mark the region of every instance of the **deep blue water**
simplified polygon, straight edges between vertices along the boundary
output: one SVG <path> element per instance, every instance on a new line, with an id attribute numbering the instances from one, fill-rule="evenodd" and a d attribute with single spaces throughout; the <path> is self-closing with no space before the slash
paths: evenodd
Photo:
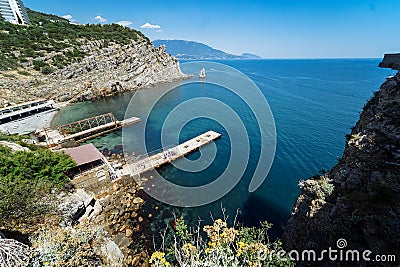
<path id="1" fill-rule="evenodd" d="M 267 178 L 258 190 L 252 193 L 248 192 L 249 183 L 256 166 L 260 151 L 260 132 L 256 125 L 255 116 L 243 100 L 219 86 L 205 83 L 175 84 L 177 87 L 164 96 L 153 109 L 145 126 L 147 151 L 151 151 L 161 148 L 161 128 L 170 136 L 178 135 L 180 143 L 208 130 L 214 130 L 223 134 L 222 138 L 216 141 L 217 154 L 210 166 L 200 172 L 190 173 L 181 170 L 171 165 L 164 166 L 158 170 L 166 179 L 180 185 L 195 186 L 206 184 L 222 173 L 228 164 L 232 148 L 229 135 L 226 128 L 232 127 L 230 120 L 220 122 L 205 118 L 195 118 L 184 125 L 181 131 L 173 123 L 193 112 L 193 118 L 199 112 L 195 107 L 177 115 L 166 129 L 163 124 L 170 112 L 181 103 L 199 97 L 209 97 L 227 104 L 239 115 L 247 130 L 250 144 L 250 156 L 247 167 L 240 181 L 232 191 L 221 199 L 203 207 L 178 209 L 189 220 L 197 221 L 198 217 L 208 220 L 211 211 L 216 217 L 221 215 L 221 203 L 227 210 L 232 219 L 237 209 L 241 211 L 239 219 L 247 225 L 256 225 L 259 221 L 267 220 L 275 224 L 274 233 L 278 234 L 284 222 L 289 218 L 292 206 L 300 191 L 298 181 L 313 176 L 321 170 L 331 168 L 342 154 L 345 143 L 345 136 L 356 122 L 364 104 L 379 87 L 391 71 L 376 67 L 381 59 L 327 59 L 325 60 L 261 60 L 217 61 L 237 69 L 246 75 L 258 86 L 270 105 L 275 121 L 277 136 L 277 144 L 274 162 Z M 128 104 L 134 92 L 130 92 L 109 98 L 92 102 L 79 103 L 64 109 L 56 116 L 53 123 L 60 124 L 112 111 L 118 119 L 123 119 Z M 129 114 L 140 117 L 153 94 L 166 88 L 162 86 L 141 90 L 141 98 L 130 110 Z M 122 131 L 118 131 L 90 141 L 100 148 L 111 148 L 121 144 Z M 134 125 L 127 129 L 124 135 L 130 138 L 131 150 L 139 154 L 144 151 L 135 151 L 136 143 L 142 140 L 138 126 Z M 164 212 L 159 215 L 156 223 L 167 222 L 172 213 Z M 200 152 L 196 152 L 187 157 L 190 161 L 200 158 Z M 165 210 L 172 211 L 176 208 L 162 206 Z"/>

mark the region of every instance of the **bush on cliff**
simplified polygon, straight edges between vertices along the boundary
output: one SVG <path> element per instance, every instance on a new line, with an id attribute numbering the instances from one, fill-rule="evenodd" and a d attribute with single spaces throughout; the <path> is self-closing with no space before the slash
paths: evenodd
<path id="1" fill-rule="evenodd" d="M 176 220 L 174 243 L 171 248 L 166 250 L 167 254 L 162 251 L 157 251 L 153 253 L 150 259 L 151 266 L 155 267 L 182 266 L 205 266 L 203 267 L 218 266 L 295 266 L 288 256 L 281 256 L 282 246 L 281 241 L 270 242 L 267 233 L 272 225 L 266 222 L 262 223 L 259 228 L 239 227 L 228 227 L 227 223 L 220 219 L 215 220 L 212 225 L 206 225 L 201 230 L 200 225 L 194 228 L 189 230 L 182 218 Z M 206 234 L 206 238 L 201 237 L 204 232 Z"/>
<path id="2" fill-rule="evenodd" d="M 15 68 L 30 66 L 26 63 L 32 62 L 38 72 L 42 66 L 38 67 L 34 61 L 46 61 L 46 63 L 59 68 L 77 60 L 81 60 L 86 54 L 80 47 L 90 41 L 102 41 L 104 47 L 110 43 L 127 44 L 134 40 L 143 40 L 149 43 L 151 41 L 139 31 L 135 30 L 115 24 L 90 24 L 84 25 L 72 24 L 66 19 L 53 15 L 46 14 L 27 9 L 31 24 L 28 26 L 15 25 L 0 19 L 0 70 L 17 69 Z M 53 57 L 57 59 L 52 60 Z"/>
<path id="3" fill-rule="evenodd" d="M 110 242 L 104 229 L 98 226 L 82 225 L 78 225 L 80 226 L 63 228 L 57 227 L 51 229 L 45 228 L 38 230 L 30 239 L 32 246 L 32 254 L 28 267 L 36 267 L 49 266 L 56 267 L 107 266 L 123 266 L 120 264 L 110 264 L 104 259 L 108 258 L 115 258 L 115 255 L 107 255 L 107 248 Z"/>
<path id="4" fill-rule="evenodd" d="M 41 148 L 37 148 L 33 151 L 14 151 L 7 147 L 0 145 L 0 219 L 0 228 L 11 228 L 20 224 L 28 224 L 33 225 L 42 220 L 49 211 L 51 200 L 46 204 L 46 198 L 52 190 L 60 190 L 68 181 L 65 171 L 75 165 L 73 161 L 68 155 L 61 153 L 55 153 L 47 149 Z M 7 139 L 12 140 L 17 137 L 11 137 Z M 0 136 L 0 140 L 4 139 L 4 136 Z"/>

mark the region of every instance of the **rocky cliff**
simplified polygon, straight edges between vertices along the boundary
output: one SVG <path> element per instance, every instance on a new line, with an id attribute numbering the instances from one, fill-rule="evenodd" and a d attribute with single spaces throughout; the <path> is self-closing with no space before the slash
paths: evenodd
<path id="1" fill-rule="evenodd" d="M 375 254 L 395 254 L 400 261 L 400 92 L 400 73 L 394 77 L 388 78 L 365 106 L 358 121 L 347 138 L 347 143 L 342 157 L 336 166 L 324 175 L 316 176 L 309 180 L 301 182 L 302 191 L 293 208 L 293 213 L 285 229 L 283 240 L 287 250 L 321 249 L 337 248 L 336 243 L 339 238 L 347 239 L 347 249 L 369 249 Z"/>
<path id="2" fill-rule="evenodd" d="M 1 75 L 0 84 L 0 97 L 5 102 L 12 102 L 16 103 L 39 98 L 48 98 L 60 101 L 70 101 L 75 102 L 89 100 L 139 88 L 146 87 L 160 83 L 183 79 L 189 77 L 181 72 L 179 64 L 177 60 L 165 52 L 165 47 L 154 48 L 151 44 L 144 40 L 132 41 L 128 44 L 107 44 L 106 48 L 101 41 L 91 41 L 82 45 L 80 50 L 85 52 L 85 57 L 78 62 L 73 63 L 49 75 L 43 74 L 30 69 L 30 75 L 19 74 L 22 72 L 10 71 Z M 46 58 L 42 58 L 44 62 L 53 60 L 51 54 Z"/>

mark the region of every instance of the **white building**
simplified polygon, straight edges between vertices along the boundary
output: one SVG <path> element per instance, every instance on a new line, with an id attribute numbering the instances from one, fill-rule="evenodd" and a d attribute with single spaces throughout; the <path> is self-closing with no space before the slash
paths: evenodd
<path id="1" fill-rule="evenodd" d="M 21 0 L 0 0 L 0 13 L 1 15 L 5 20 L 15 24 L 25 25 L 30 23 L 28 15 L 24 6 Z"/>

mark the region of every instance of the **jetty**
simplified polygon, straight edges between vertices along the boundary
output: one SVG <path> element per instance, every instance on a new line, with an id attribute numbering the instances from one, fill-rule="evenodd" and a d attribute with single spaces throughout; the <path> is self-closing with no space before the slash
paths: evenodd
<path id="1" fill-rule="evenodd" d="M 211 142 L 221 137 L 221 134 L 214 131 L 208 131 L 196 137 L 174 147 L 170 148 L 163 149 L 163 151 L 132 163 L 130 163 L 122 170 L 123 174 L 129 174 L 133 176 L 136 176 L 149 171 L 157 168 L 163 165 L 171 162 L 190 153 Z"/>
<path id="2" fill-rule="evenodd" d="M 45 128 L 41 131 L 35 133 L 39 145 L 40 144 L 49 147 L 54 147 L 58 146 L 65 147 L 76 147 L 78 144 L 124 127 L 140 122 L 140 118 L 134 117 L 128 118 L 122 121 L 117 120 L 112 113 L 108 113 L 97 116 L 66 124 L 48 128 Z"/>

